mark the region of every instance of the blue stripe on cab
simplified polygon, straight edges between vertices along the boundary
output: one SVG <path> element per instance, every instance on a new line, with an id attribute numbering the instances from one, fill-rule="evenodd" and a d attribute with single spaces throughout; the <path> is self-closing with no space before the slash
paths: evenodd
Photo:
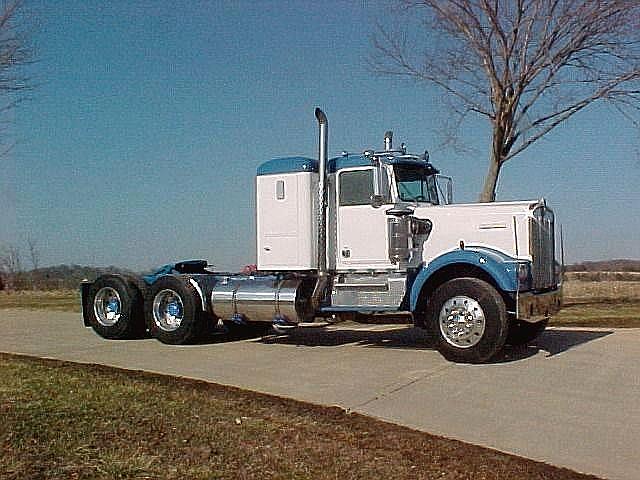
<path id="1" fill-rule="evenodd" d="M 266 175 L 307 172 L 318 172 L 318 160 L 305 157 L 298 156 L 273 159 L 265 162 L 260 165 L 257 170 L 257 176 Z M 350 154 L 328 159 L 327 169 L 329 173 L 335 173 L 343 169 L 356 167 L 371 166 L 372 162 L 370 158 L 362 155 L 354 155 Z M 426 174 L 434 174 L 439 172 L 431 164 L 411 159 L 399 158 L 383 158 L 382 159 L 385 163 L 395 165 L 408 165 L 413 166 L 418 165 L 423 167 L 427 170 Z"/>
<path id="2" fill-rule="evenodd" d="M 314 159 L 303 157 L 287 157 L 285 158 L 279 158 L 270 160 L 260 165 L 257 170 L 257 176 L 267 175 L 305 172 L 318 172 L 318 162 Z"/>

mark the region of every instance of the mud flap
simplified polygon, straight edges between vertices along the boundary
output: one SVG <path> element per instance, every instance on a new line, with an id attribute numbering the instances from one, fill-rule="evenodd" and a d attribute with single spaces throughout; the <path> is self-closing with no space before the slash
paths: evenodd
<path id="1" fill-rule="evenodd" d="M 89 291 L 93 283 L 88 281 L 83 281 L 80 286 L 81 300 L 82 312 L 83 318 L 83 322 L 85 327 L 89 327 L 91 326 L 88 320 L 91 307 L 89 296 Z"/>

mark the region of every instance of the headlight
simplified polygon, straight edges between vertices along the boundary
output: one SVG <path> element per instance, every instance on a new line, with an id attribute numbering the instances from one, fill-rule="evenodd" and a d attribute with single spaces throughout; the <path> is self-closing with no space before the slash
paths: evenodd
<path id="1" fill-rule="evenodd" d="M 427 235 L 431 232 L 432 226 L 432 222 L 427 219 L 420 219 L 413 217 L 411 219 L 411 233 L 414 235 Z"/>
<path id="2" fill-rule="evenodd" d="M 531 264 L 528 262 L 524 263 L 519 263 L 517 268 L 518 286 L 518 291 L 527 291 L 531 289 L 532 285 L 532 281 Z"/>

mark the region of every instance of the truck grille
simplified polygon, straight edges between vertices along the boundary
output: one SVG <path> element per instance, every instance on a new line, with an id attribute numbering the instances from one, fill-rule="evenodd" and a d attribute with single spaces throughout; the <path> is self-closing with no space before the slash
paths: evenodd
<path id="1" fill-rule="evenodd" d="M 557 286 L 555 267 L 555 247 L 554 216 L 553 212 L 545 206 L 541 205 L 534 210 L 533 216 L 530 220 L 530 250 L 533 260 L 532 264 L 533 290 L 544 290 Z"/>

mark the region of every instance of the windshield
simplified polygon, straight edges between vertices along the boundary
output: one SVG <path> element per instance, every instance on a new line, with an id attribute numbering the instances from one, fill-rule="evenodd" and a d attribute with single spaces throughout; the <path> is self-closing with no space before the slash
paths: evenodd
<path id="1" fill-rule="evenodd" d="M 435 176 L 429 173 L 425 167 L 418 165 L 394 165 L 395 178 L 400 199 L 407 202 L 428 202 L 435 205 L 439 204 Z"/>

